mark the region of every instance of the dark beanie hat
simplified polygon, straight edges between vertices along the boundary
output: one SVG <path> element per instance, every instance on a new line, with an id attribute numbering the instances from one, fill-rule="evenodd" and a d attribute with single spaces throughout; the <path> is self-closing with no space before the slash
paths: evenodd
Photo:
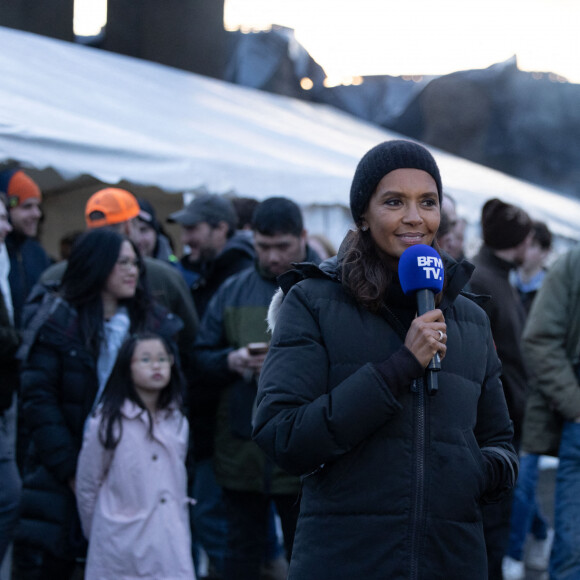
<path id="1" fill-rule="evenodd" d="M 351 186 L 350 199 L 351 212 L 355 223 L 359 223 L 368 203 L 378 184 L 385 175 L 396 169 L 418 169 L 429 173 L 436 183 L 440 204 L 442 199 L 442 185 L 439 170 L 434 158 L 426 148 L 417 143 L 404 140 L 389 140 L 374 147 L 363 156 L 356 169 Z"/>
<path id="2" fill-rule="evenodd" d="M 496 198 L 486 201 L 483 207 L 481 221 L 483 241 L 488 247 L 498 250 L 512 248 L 520 244 L 527 236 L 532 228 L 532 221 L 526 212 L 514 205 L 506 203 Z"/>
<path id="3" fill-rule="evenodd" d="M 137 218 L 141 221 L 147 224 L 152 228 L 158 233 L 160 232 L 160 224 L 156 217 L 156 213 L 155 209 L 149 201 L 143 198 L 137 198 L 140 210 Z"/>

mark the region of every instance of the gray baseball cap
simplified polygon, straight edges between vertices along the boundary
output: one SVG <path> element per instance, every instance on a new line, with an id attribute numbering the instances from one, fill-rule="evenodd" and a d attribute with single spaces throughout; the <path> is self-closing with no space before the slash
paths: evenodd
<path id="1" fill-rule="evenodd" d="M 217 226 L 220 221 L 225 221 L 229 225 L 231 229 L 235 229 L 237 221 L 237 216 L 233 205 L 230 200 L 217 194 L 202 194 L 197 197 L 181 210 L 173 213 L 167 217 L 167 221 L 171 223 L 176 223 L 186 226 L 192 226 L 202 222 L 206 222 L 212 226 Z"/>

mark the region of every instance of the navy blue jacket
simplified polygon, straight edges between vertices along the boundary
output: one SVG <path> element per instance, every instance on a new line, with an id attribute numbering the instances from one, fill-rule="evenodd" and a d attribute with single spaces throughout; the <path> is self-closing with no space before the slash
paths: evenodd
<path id="1" fill-rule="evenodd" d="M 27 297 L 45 269 L 49 267 L 51 263 L 50 258 L 37 240 L 23 235 L 18 232 L 13 231 L 7 237 L 5 241 L 10 259 L 10 266 L 9 281 L 11 290 L 14 313 L 14 323 L 17 328 L 21 328 L 22 324 L 21 317 L 21 312 Z"/>

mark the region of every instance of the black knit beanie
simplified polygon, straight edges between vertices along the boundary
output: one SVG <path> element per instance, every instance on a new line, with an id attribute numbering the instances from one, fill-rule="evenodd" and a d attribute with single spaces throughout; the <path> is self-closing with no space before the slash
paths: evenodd
<path id="1" fill-rule="evenodd" d="M 527 236 L 532 228 L 532 220 L 525 211 L 514 205 L 506 203 L 496 198 L 486 201 L 483 207 L 481 221 L 483 242 L 489 247 L 498 250 L 512 248 L 518 246 Z"/>
<path id="2" fill-rule="evenodd" d="M 355 224 L 359 223 L 371 197 L 382 178 L 391 171 L 398 169 L 417 169 L 422 170 L 430 174 L 436 183 L 440 205 L 442 200 L 442 185 L 439 170 L 434 158 L 426 148 L 414 142 L 403 140 L 390 140 L 377 145 L 367 152 L 360 161 L 356 169 L 351 186 L 350 199 L 351 212 Z"/>

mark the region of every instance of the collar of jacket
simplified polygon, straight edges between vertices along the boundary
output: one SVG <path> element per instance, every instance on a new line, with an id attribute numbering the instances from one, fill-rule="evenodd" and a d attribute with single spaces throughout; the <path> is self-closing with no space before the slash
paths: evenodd
<path id="1" fill-rule="evenodd" d="M 451 305 L 460 293 L 480 306 L 484 305 L 490 300 L 491 296 L 471 293 L 463 290 L 470 279 L 475 267 L 472 263 L 465 259 L 458 262 L 445 253 L 441 252 L 446 274 L 446 284 L 440 306 L 443 310 Z M 278 282 L 285 296 L 293 285 L 306 278 L 324 278 L 340 282 L 341 278 L 341 268 L 340 264 L 341 252 L 337 256 L 327 259 L 318 266 L 316 264 L 303 262 L 295 265 L 294 269 L 287 272 L 278 277 Z"/>
<path id="2" fill-rule="evenodd" d="M 146 408 L 142 407 L 133 401 L 126 398 L 121 407 L 121 413 L 127 420 L 141 420 L 148 428 L 149 424 L 149 416 Z M 179 408 L 175 403 L 170 403 L 168 407 L 157 411 L 157 419 L 165 420 L 180 419 L 180 413 Z M 156 417 L 151 417 L 154 423 L 156 422 Z M 154 437 L 159 435 L 154 429 Z"/>
<path id="3" fill-rule="evenodd" d="M 146 408 L 139 405 L 135 402 L 126 398 L 121 407 L 121 414 L 129 419 L 134 419 L 140 416 L 143 416 L 144 421 L 148 423 Z M 164 409 L 159 410 L 163 417 L 169 417 L 180 411 L 178 407 L 175 403 L 171 403 Z"/>
<path id="4" fill-rule="evenodd" d="M 236 259 L 237 256 L 245 254 L 249 258 L 255 258 L 255 253 L 254 248 L 250 238 L 242 233 L 236 232 L 232 237 L 227 240 L 225 245 L 221 252 L 214 258 L 210 260 L 193 262 L 189 260 L 189 256 L 185 255 L 179 261 L 185 270 L 194 272 L 207 279 L 214 270 L 218 270 L 228 264 L 232 259 Z"/>
<path id="5" fill-rule="evenodd" d="M 481 264 L 501 272 L 507 279 L 510 271 L 517 267 L 515 264 L 499 257 L 495 254 L 494 250 L 484 245 L 480 249 L 477 255 L 477 259 L 481 262 Z"/>
<path id="6" fill-rule="evenodd" d="M 320 266 L 310 262 L 305 262 L 293 264 L 294 268 L 277 277 L 277 281 L 284 294 L 287 294 L 291 287 L 299 281 L 309 278 L 325 278 L 334 280 L 340 282 L 339 271 L 336 256 L 323 262 Z"/>
<path id="7" fill-rule="evenodd" d="M 11 250 L 15 250 L 19 248 L 26 242 L 30 239 L 33 239 L 27 236 L 21 232 L 14 229 L 6 236 L 5 241 L 7 248 Z"/>

